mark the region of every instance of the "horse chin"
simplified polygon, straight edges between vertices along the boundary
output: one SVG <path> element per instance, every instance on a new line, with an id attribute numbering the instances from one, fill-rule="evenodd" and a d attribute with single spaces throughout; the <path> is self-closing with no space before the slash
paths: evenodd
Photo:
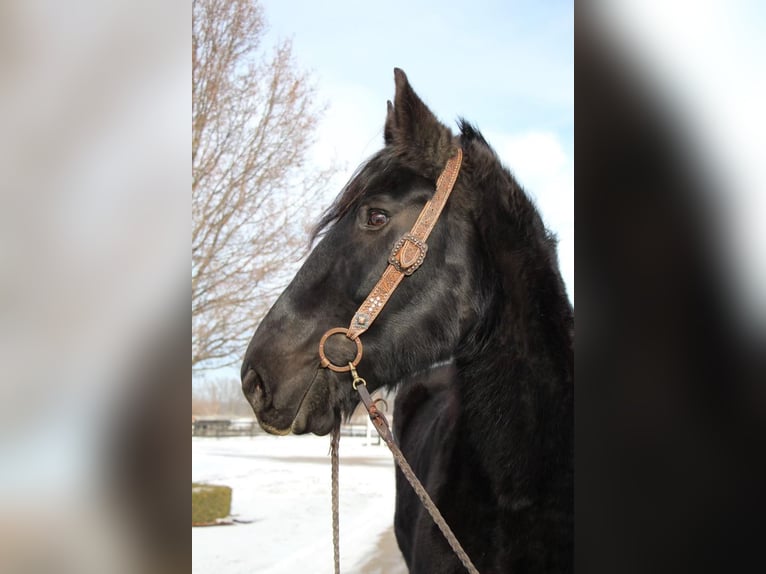
<path id="1" fill-rule="evenodd" d="M 331 410 L 317 413 L 300 413 L 292 425 L 292 432 L 297 435 L 306 434 L 310 432 L 321 436 L 326 435 L 332 431 L 334 424 L 334 417 Z"/>
<path id="2" fill-rule="evenodd" d="M 274 435 L 284 436 L 290 434 L 291 428 L 289 427 L 285 429 L 280 429 L 267 424 L 263 422 L 259 421 L 259 424 L 262 429 L 268 433 Z"/>
<path id="3" fill-rule="evenodd" d="M 305 434 L 310 432 L 319 435 L 325 435 L 331 432 L 335 422 L 334 411 L 332 407 L 329 385 L 326 379 L 321 381 L 315 381 L 307 393 L 291 426 L 293 434 Z"/>

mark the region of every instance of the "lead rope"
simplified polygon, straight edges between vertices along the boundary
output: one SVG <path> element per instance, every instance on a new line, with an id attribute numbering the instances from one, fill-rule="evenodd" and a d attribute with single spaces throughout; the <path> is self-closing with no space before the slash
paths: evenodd
<path id="1" fill-rule="evenodd" d="M 351 373 L 353 377 L 353 387 L 358 393 L 378 433 L 390 450 L 397 464 L 435 523 L 439 528 L 455 554 L 470 574 L 480 574 L 476 568 L 418 478 L 395 442 L 386 418 L 377 408 L 366 387 L 366 382 L 363 378 L 359 377 L 353 364 L 349 363 Z M 332 493 L 333 537 L 335 565 L 335 574 L 340 574 L 339 559 L 339 543 L 338 482 L 338 450 L 340 435 L 339 422 L 333 429 L 331 445 L 332 465 Z"/>
<path id="2" fill-rule="evenodd" d="M 334 570 L 335 574 L 340 574 L 339 528 L 339 452 L 340 430 L 340 420 L 337 418 L 332 431 L 331 446 L 331 477 L 332 485 L 331 489 L 332 505 L 332 526 L 334 559 Z"/>

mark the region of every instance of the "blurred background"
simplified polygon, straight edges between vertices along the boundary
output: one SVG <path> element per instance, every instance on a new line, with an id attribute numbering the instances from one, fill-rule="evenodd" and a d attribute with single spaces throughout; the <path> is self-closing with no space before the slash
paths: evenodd
<path id="1" fill-rule="evenodd" d="M 391 97 L 393 66 L 403 67 L 415 89 L 445 124 L 460 115 L 477 124 L 541 209 L 546 223 L 559 236 L 562 273 L 574 302 L 574 201 L 578 217 L 577 564 L 590 571 L 729 571 L 756 564 L 762 515 L 766 392 L 763 385 L 766 240 L 761 219 L 764 213 L 764 5 L 758 2 L 571 2 L 388 3 L 372 9 L 349 2 L 192 2 L 192 66 L 188 63 L 190 13 L 188 3 L 82 2 L 59 4 L 31 0 L 0 5 L 0 570 L 6 572 L 188 571 L 188 410 L 190 380 L 194 408 L 220 409 L 211 388 L 236 394 L 238 358 L 260 315 L 293 272 L 287 267 L 282 275 L 264 248 L 258 259 L 239 257 L 274 236 L 262 219 L 286 223 L 293 266 L 305 255 L 308 230 L 360 162 L 381 146 L 385 101 Z M 224 19 L 242 15 L 233 61 L 205 71 L 193 71 L 204 60 L 205 39 L 227 31 L 206 10 Z M 187 362 L 189 215 L 192 229 L 192 371 Z M 192 115 L 192 202 L 189 203 L 189 114 Z M 217 253 L 205 238 L 231 238 Z M 209 153 L 227 161 L 207 171 Z M 229 133 L 234 146 L 214 155 Z"/>
<path id="2" fill-rule="evenodd" d="M 179 348 L 179 332 L 188 338 L 188 299 L 189 159 L 189 7 L 182 3 L 120 2 L 33 2 L 3 2 L 0 8 L 0 331 L 0 568 L 4 572 L 122 572 L 188 570 L 187 537 L 171 537 L 173 523 L 188 522 L 188 501 L 177 509 L 164 487 L 176 473 L 188 480 L 188 449 L 172 450 L 176 400 L 188 405 L 188 371 L 185 345 Z"/>
<path id="3" fill-rule="evenodd" d="M 766 481 L 763 452 L 766 447 L 764 268 L 766 241 L 760 219 L 764 211 L 764 78 L 758 67 L 766 48 L 763 38 L 764 6 L 755 2 L 578 2 L 575 29 L 577 274 L 576 401 L 576 566 L 589 572 L 720 572 L 749 570 L 761 563 L 758 527 L 766 507 L 762 486 Z"/>

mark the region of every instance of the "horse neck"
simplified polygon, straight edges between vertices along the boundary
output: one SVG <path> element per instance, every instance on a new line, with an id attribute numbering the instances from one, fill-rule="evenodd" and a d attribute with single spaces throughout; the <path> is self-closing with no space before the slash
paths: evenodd
<path id="1" fill-rule="evenodd" d="M 459 374 L 465 424 L 481 445 L 492 445 L 491 437 L 515 442 L 514 448 L 523 448 L 525 441 L 533 449 L 534 436 L 561 432 L 560 424 L 571 424 L 573 311 L 565 292 L 552 243 L 540 225 L 541 230 L 498 239 L 496 244 L 487 246 L 493 260 L 484 283 L 492 286 L 487 288 L 485 312 L 455 355 Z M 556 416 L 559 421 L 550 424 Z"/>

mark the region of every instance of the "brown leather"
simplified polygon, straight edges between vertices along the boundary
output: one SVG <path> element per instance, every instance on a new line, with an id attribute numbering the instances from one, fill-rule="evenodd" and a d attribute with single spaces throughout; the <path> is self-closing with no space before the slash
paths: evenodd
<path id="1" fill-rule="evenodd" d="M 353 341 L 369 328 L 405 275 L 410 275 L 422 264 L 427 252 L 426 241 L 434 227 L 450 195 L 458 176 L 462 160 L 462 150 L 458 147 L 455 155 L 450 158 L 437 181 L 436 190 L 432 198 L 427 202 L 409 233 L 405 234 L 393 247 L 389 260 L 389 264 L 378 282 L 352 318 L 346 336 Z"/>
<path id="2" fill-rule="evenodd" d="M 365 385 L 359 384 L 356 389 L 362 402 L 366 409 L 371 420 L 376 428 L 378 433 L 387 443 L 394 440 L 388 421 L 381 411 L 378 410 L 377 406 L 371 397 Z"/>
<path id="3" fill-rule="evenodd" d="M 321 366 L 339 372 L 346 372 L 350 370 L 349 365 L 336 365 L 329 361 L 324 353 L 324 343 L 332 334 L 345 332 L 345 336 L 357 343 L 358 353 L 353 364 L 356 366 L 361 358 L 361 344 L 358 337 L 368 329 L 390 298 L 404 276 L 410 275 L 422 264 L 428 249 L 426 241 L 434 227 L 453 189 L 459 173 L 462 161 L 462 149 L 458 147 L 454 156 L 449 159 L 437 181 L 435 193 L 423 208 L 411 230 L 400 238 L 394 246 L 388 260 L 389 264 L 379 280 L 354 315 L 347 329 L 337 328 L 329 330 L 322 338 L 319 349 Z"/>

